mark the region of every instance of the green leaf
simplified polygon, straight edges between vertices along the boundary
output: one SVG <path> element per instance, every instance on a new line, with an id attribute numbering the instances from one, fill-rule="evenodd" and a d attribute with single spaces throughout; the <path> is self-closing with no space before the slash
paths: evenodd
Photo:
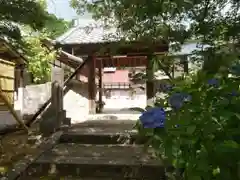
<path id="1" fill-rule="evenodd" d="M 191 135 L 192 134 L 194 133 L 196 129 L 196 125 L 191 125 L 187 127 L 187 134 Z"/>
<path id="2" fill-rule="evenodd" d="M 215 176 L 219 174 L 220 174 L 220 168 L 216 168 L 214 169 L 213 170 L 213 175 Z"/>
<path id="3" fill-rule="evenodd" d="M 240 120 L 240 114 L 236 113 L 233 114 L 239 119 L 237 120 Z"/>
<path id="4" fill-rule="evenodd" d="M 191 178 L 190 176 L 191 180 L 201 180 L 203 179 L 199 176 L 191 176 Z"/>
<path id="5" fill-rule="evenodd" d="M 228 141 L 224 141 L 223 146 L 226 147 L 232 148 L 237 149 L 235 148 L 240 148 L 240 146 L 236 141 L 230 140 L 226 140 Z"/>

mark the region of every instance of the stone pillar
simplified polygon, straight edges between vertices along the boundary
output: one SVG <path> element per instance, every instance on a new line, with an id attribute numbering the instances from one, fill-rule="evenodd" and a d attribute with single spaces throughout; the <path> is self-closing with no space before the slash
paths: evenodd
<path id="1" fill-rule="evenodd" d="M 61 67 L 52 66 L 51 73 L 51 82 L 58 82 L 60 86 L 63 86 L 64 82 L 64 69 L 60 68 Z"/>
<path id="2" fill-rule="evenodd" d="M 66 113 L 63 108 L 64 107 L 64 103 L 63 98 L 64 100 L 64 94 L 63 89 L 64 91 L 64 69 L 58 67 L 54 67 L 53 65 L 52 70 L 52 74 L 51 78 L 52 84 L 52 104 L 53 105 L 56 112 L 56 117 L 58 122 L 57 123 L 59 127 L 63 124 L 65 124 L 66 114 Z"/>
<path id="3" fill-rule="evenodd" d="M 146 73 L 147 77 L 146 86 L 147 104 L 147 106 L 153 106 L 154 104 L 154 82 L 153 77 L 154 79 L 153 64 L 153 55 L 148 55 L 147 58 Z"/>
<path id="4" fill-rule="evenodd" d="M 96 74 L 96 63 L 95 56 L 91 55 L 93 56 L 88 57 L 90 58 L 88 64 L 88 90 L 89 106 L 89 113 L 91 114 L 95 114 L 96 112 L 96 101 L 95 103 L 96 97 L 96 84 L 95 80 Z"/>
<path id="5" fill-rule="evenodd" d="M 48 110 L 43 113 L 42 118 L 39 124 L 39 129 L 43 136 L 46 137 L 50 136 L 52 134 L 62 127 L 64 119 L 67 117 L 65 117 L 65 113 L 63 110 L 63 105 L 62 101 L 63 97 L 63 90 L 61 85 L 56 81 L 53 81 L 51 85 L 52 96 L 51 97 L 51 105 L 48 109 Z"/>

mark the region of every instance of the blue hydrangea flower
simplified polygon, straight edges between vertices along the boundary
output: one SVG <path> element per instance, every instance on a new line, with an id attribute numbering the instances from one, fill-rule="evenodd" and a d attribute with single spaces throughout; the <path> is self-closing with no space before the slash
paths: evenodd
<path id="1" fill-rule="evenodd" d="M 218 87 L 219 85 L 219 80 L 214 78 L 213 79 L 209 79 L 208 82 L 209 85 L 214 87 Z"/>
<path id="2" fill-rule="evenodd" d="M 169 103 L 173 109 L 180 109 L 183 105 L 184 102 L 188 102 L 191 101 L 192 98 L 189 94 L 185 93 L 177 93 L 173 94 L 171 97 L 170 95 L 169 102 Z"/>
<path id="3" fill-rule="evenodd" d="M 235 97 L 239 96 L 240 94 L 238 91 L 233 90 L 231 93 L 229 93 L 230 96 Z"/>
<path id="4" fill-rule="evenodd" d="M 163 108 L 159 107 L 154 107 L 156 108 L 152 108 L 142 113 L 142 114 L 139 119 L 140 119 L 141 122 L 144 128 L 163 128 L 165 123 L 166 117 L 166 113 Z"/>

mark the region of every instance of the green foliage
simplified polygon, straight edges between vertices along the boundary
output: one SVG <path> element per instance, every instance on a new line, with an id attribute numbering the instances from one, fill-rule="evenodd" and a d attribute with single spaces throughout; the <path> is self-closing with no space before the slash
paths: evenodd
<path id="1" fill-rule="evenodd" d="M 175 0 L 171 1 L 167 0 L 120 0 L 119 1 L 111 0 L 106 1 L 102 0 L 91 1 L 85 0 L 71 0 L 72 7 L 76 8 L 79 12 L 88 11 L 92 13 L 94 18 L 104 20 L 106 23 L 114 25 L 123 31 L 128 38 L 135 39 L 143 38 L 150 41 L 154 39 L 164 39 L 169 42 L 177 42 L 182 43 L 187 39 L 192 37 L 200 40 L 200 42 L 212 43 L 221 39 L 227 40 L 232 39 L 239 35 L 239 22 L 240 18 L 239 13 L 239 1 L 233 0 L 218 0 L 214 1 L 206 0 Z M 225 14 L 220 10 L 228 11 Z"/>
<path id="2" fill-rule="evenodd" d="M 70 27 L 70 23 L 62 19 L 58 19 L 54 14 L 50 14 L 46 11 L 47 5 L 46 0 L 0 0 L 0 35 L 12 39 L 10 40 L 15 40 L 20 41 L 22 37 L 18 26 L 25 25 L 29 26 L 35 30 L 39 30 L 43 32 L 47 32 L 50 38 L 55 38 L 59 36 L 66 31 Z"/>
<path id="3" fill-rule="evenodd" d="M 45 25 L 42 31 L 48 33 L 48 37 L 52 39 L 54 39 L 58 37 L 67 31 L 70 27 L 70 22 L 63 20 L 65 19 L 61 19 L 57 18 L 54 14 L 48 14 L 48 18 L 45 23 Z"/>
<path id="4" fill-rule="evenodd" d="M 50 80 L 50 74 L 51 68 L 50 70 L 51 65 L 50 62 L 51 62 L 55 59 L 56 59 L 57 52 L 52 49 L 48 49 L 47 47 L 42 44 L 42 40 L 47 39 L 54 39 L 62 34 L 67 31 L 69 24 L 70 23 L 62 19 L 58 19 L 55 15 L 49 13 L 49 17 L 46 21 L 45 25 L 42 29 L 42 30 L 37 32 L 32 29 L 32 28 L 28 26 L 22 27 L 24 33 L 26 34 L 23 39 L 24 42 L 27 55 L 29 61 L 28 66 L 28 71 L 33 75 L 33 79 L 35 83 L 44 83 Z"/>
<path id="5" fill-rule="evenodd" d="M 49 80 L 50 76 L 50 62 L 56 58 L 56 52 L 48 49 L 44 46 L 43 46 L 41 41 L 45 38 L 49 38 L 54 39 L 64 33 L 69 27 L 70 23 L 58 18 L 54 15 L 50 14 L 46 11 L 47 5 L 45 0 L 0 0 L 1 5 L 0 8 L 0 36 L 8 39 L 10 43 L 14 44 L 16 48 L 24 49 L 24 53 L 25 53 L 28 60 L 28 71 L 33 75 L 33 79 L 35 83 L 43 83 Z"/>
<path id="6" fill-rule="evenodd" d="M 164 160 L 166 164 L 171 164 L 176 168 L 175 172 L 168 173 L 169 179 L 179 179 L 190 180 L 194 179 L 205 180 L 213 180 L 240 179 L 239 169 L 240 157 L 240 133 L 239 129 L 240 125 L 240 112 L 239 108 L 240 100 L 240 91 L 239 87 L 240 81 L 240 77 L 230 74 L 231 65 L 238 59 L 238 54 L 232 54 L 227 59 L 229 63 L 221 64 L 221 68 L 215 68 L 214 73 L 202 69 L 198 73 L 186 77 L 182 80 L 173 80 L 174 87 L 173 90 L 168 92 L 164 98 L 158 98 L 155 105 L 163 107 L 167 110 L 167 118 L 164 129 L 145 129 L 138 123 L 139 133 L 143 136 L 149 136 L 149 145 L 153 147 L 158 155 Z M 179 92 L 188 93 L 191 97 L 191 102 L 185 102 L 181 108 L 177 110 L 170 110 L 169 97 L 174 94 Z M 216 78 L 220 85 L 214 86 L 208 83 L 208 79 Z"/>
<path id="7" fill-rule="evenodd" d="M 28 65 L 28 70 L 33 76 L 34 83 L 44 83 L 50 80 L 50 76 L 51 66 L 50 62 L 51 62 L 55 59 L 56 59 L 57 52 L 56 51 L 52 49 L 48 49 L 47 47 L 42 44 L 42 40 L 45 39 L 54 39 L 67 31 L 70 23 L 62 19 L 58 19 L 55 15 L 51 14 L 49 14 L 48 18 L 46 21 L 45 25 L 42 29 L 42 30 L 37 32 L 33 30 L 29 27 L 24 27 L 23 30 L 26 34 L 24 37 L 25 46 L 29 62 Z"/>
<path id="8" fill-rule="evenodd" d="M 48 37 L 48 34 L 40 33 L 42 34 L 40 34 L 36 36 L 28 36 L 24 37 L 27 58 L 28 60 L 28 71 L 33 75 L 33 79 L 34 83 L 44 83 L 50 80 L 51 65 L 50 62 L 52 62 L 56 57 L 56 51 L 52 49 L 50 50 L 42 44 L 42 40 Z"/>
<path id="9" fill-rule="evenodd" d="M 22 24 L 31 26 L 34 30 L 40 29 L 43 27 L 47 18 L 47 14 L 42 3 L 38 3 L 41 1 L 33 0 L 0 0 L 0 5 L 1 3 L 0 10 L 0 36 L 3 36 L 14 40 L 18 40 L 19 41 L 21 39 L 21 35 L 18 24 Z"/>

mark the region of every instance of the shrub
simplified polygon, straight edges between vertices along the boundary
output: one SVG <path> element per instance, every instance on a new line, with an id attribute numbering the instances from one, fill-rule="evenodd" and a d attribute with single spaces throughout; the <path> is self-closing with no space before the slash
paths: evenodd
<path id="1" fill-rule="evenodd" d="M 149 145 L 153 147 L 157 155 L 168 164 L 174 165 L 175 172 L 168 174 L 173 179 L 180 175 L 177 170 L 182 169 L 181 178 L 187 180 L 231 180 L 240 179 L 240 129 L 240 110 L 239 83 L 240 79 L 237 77 L 229 77 L 222 75 L 209 76 L 203 73 L 198 74 L 187 78 L 180 82 L 173 82 L 176 84 L 169 91 L 165 99 L 157 99 L 155 108 L 151 108 L 142 114 L 138 124 L 138 128 L 140 135 L 147 136 L 150 138 Z"/>

